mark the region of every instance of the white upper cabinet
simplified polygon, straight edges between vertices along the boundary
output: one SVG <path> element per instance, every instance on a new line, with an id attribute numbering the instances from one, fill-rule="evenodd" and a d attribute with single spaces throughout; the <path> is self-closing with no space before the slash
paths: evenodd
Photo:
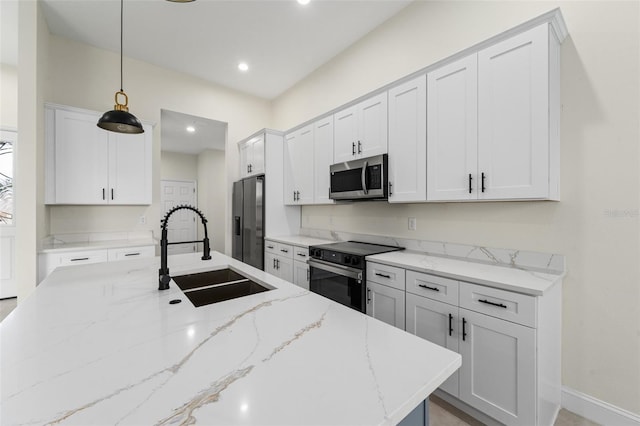
<path id="1" fill-rule="evenodd" d="M 527 199 L 558 199 L 559 137 L 558 107 L 559 103 L 559 41 L 552 33 L 549 24 L 545 23 L 481 50 L 477 53 L 437 69 L 428 73 L 427 197 L 428 201 Z"/>
<path id="2" fill-rule="evenodd" d="M 131 205 L 152 203 L 152 128 L 144 123 L 145 132 L 141 134 L 122 134 L 106 131 L 97 127 L 96 123 L 100 117 L 97 112 L 47 106 L 46 111 L 45 196 L 47 204 L 124 204 Z"/>
<path id="3" fill-rule="evenodd" d="M 353 159 L 367 157 L 387 153 L 387 121 L 388 117 L 387 106 L 387 93 L 385 92 L 367 99 L 355 105 L 340 111 L 334 114 L 334 163 L 345 162 Z"/>
<path id="4" fill-rule="evenodd" d="M 314 123 L 314 146 L 313 150 L 314 156 L 314 204 L 331 204 L 335 202 L 329 198 L 330 180 L 330 176 L 329 169 L 331 164 L 333 164 L 334 142 L 334 116 L 329 116 Z"/>
<path id="5" fill-rule="evenodd" d="M 286 204 L 312 204 L 314 200 L 314 172 L 313 168 L 314 164 L 314 125 L 310 124 L 285 136 L 284 159 L 284 169 L 285 167 L 284 180 L 285 190 L 284 195 Z"/>
<path id="6" fill-rule="evenodd" d="M 388 125 L 389 139 L 388 143 L 389 177 L 389 202 L 403 202 L 426 201 L 426 193 L 427 148 L 426 139 L 426 107 L 427 103 L 426 99 L 427 91 L 425 74 L 417 78 L 394 87 L 388 91 Z"/>
<path id="7" fill-rule="evenodd" d="M 265 156 L 264 135 L 259 135 L 249 140 L 244 142 L 239 145 L 240 155 L 240 174 L 242 178 L 255 175 L 264 174 L 265 172 Z"/>
<path id="8" fill-rule="evenodd" d="M 477 199 L 477 153 L 478 149 L 477 138 L 477 55 L 474 54 L 435 70 L 427 74 L 427 120 L 428 124 L 427 139 L 427 194 L 430 201 Z"/>
<path id="9" fill-rule="evenodd" d="M 484 175 L 484 189 L 479 192 L 479 199 L 549 198 L 549 31 L 547 23 L 523 33 L 483 50 L 478 53 L 479 76 L 478 81 L 479 143 L 478 166 L 482 181 Z"/>

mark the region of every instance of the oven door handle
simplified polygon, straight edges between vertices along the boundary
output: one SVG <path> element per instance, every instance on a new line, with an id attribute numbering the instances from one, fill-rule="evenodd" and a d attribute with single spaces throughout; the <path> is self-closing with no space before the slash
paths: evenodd
<path id="1" fill-rule="evenodd" d="M 362 281 L 362 271 L 357 269 L 331 263 L 315 259 L 309 259 L 307 262 L 309 266 L 315 268 L 342 276 Z"/>

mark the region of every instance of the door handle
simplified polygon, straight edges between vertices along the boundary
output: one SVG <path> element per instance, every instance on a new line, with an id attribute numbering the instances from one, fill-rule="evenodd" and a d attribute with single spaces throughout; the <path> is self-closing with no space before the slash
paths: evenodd
<path id="1" fill-rule="evenodd" d="M 484 193 L 486 188 L 485 185 L 485 177 L 486 177 L 484 172 L 482 172 L 481 175 L 481 192 L 483 192 Z"/>
<path id="2" fill-rule="evenodd" d="M 468 189 L 470 195 L 472 192 L 472 174 L 469 174 L 468 177 Z"/>
<path id="3" fill-rule="evenodd" d="M 428 285 L 418 284 L 419 287 L 434 291 L 439 292 L 440 290 L 439 288 L 427 286 Z"/>
<path id="4" fill-rule="evenodd" d="M 367 304 L 370 304 L 371 300 L 370 293 L 371 295 L 371 291 L 370 288 L 367 287 Z"/>
<path id="5" fill-rule="evenodd" d="M 366 170 L 368 166 L 368 162 L 366 161 L 365 161 L 362 169 L 361 178 L 361 182 L 363 190 L 364 195 L 368 194 L 368 191 L 366 181 Z"/>
<path id="6" fill-rule="evenodd" d="M 383 277 L 389 279 L 391 278 L 390 275 L 389 275 L 378 273 L 376 271 L 375 275 L 378 276 Z"/>
<path id="7" fill-rule="evenodd" d="M 241 232 L 241 219 L 239 216 L 235 216 L 237 217 L 234 217 L 234 233 L 236 236 L 240 236 Z M 268 247 L 271 248 L 273 247 Z"/>
<path id="8" fill-rule="evenodd" d="M 361 145 L 361 141 L 358 141 L 358 152 L 359 154 L 362 153 Z"/>
<path id="9" fill-rule="evenodd" d="M 355 155 L 356 153 L 355 142 L 352 142 L 352 155 Z"/>
<path id="10" fill-rule="evenodd" d="M 487 299 L 483 299 L 481 300 L 477 300 L 481 303 L 482 303 L 498 307 L 506 309 L 507 307 L 507 306 L 501 303 L 497 303 L 486 300 Z"/>
<path id="11" fill-rule="evenodd" d="M 106 199 L 105 188 L 102 188 L 102 199 L 104 200 Z"/>
<path id="12" fill-rule="evenodd" d="M 449 314 L 449 336 L 452 336 L 453 329 L 452 325 L 453 315 L 451 314 Z"/>
<path id="13" fill-rule="evenodd" d="M 392 188 L 392 182 L 390 181 L 389 180 L 388 187 L 389 196 L 393 195 Z"/>
<path id="14" fill-rule="evenodd" d="M 274 257 L 273 262 L 273 268 L 276 269 L 276 260 Z"/>
<path id="15" fill-rule="evenodd" d="M 280 264 L 279 259 L 276 259 L 276 262 L 277 268 L 275 268 L 279 270 L 279 262 Z"/>
<path id="16" fill-rule="evenodd" d="M 466 334 L 467 336 L 466 329 L 466 322 L 467 322 L 465 318 L 464 317 L 462 322 L 463 324 L 463 341 L 467 340 L 466 339 Z"/>
<path id="17" fill-rule="evenodd" d="M 114 190 L 112 187 L 110 191 L 111 193 L 111 200 L 114 200 Z"/>

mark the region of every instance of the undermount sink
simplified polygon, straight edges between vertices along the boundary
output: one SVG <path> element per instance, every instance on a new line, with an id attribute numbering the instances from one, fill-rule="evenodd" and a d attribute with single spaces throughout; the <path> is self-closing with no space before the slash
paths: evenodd
<path id="1" fill-rule="evenodd" d="M 255 282 L 231 269 L 227 269 L 217 270 L 172 277 L 175 282 L 192 304 L 197 307 L 250 295 L 260 293 L 271 289 Z"/>

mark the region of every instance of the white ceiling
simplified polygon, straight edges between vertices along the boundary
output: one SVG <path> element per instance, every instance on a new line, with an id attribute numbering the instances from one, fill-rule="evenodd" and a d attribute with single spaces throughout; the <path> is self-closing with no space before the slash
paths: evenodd
<path id="1" fill-rule="evenodd" d="M 203 150 L 210 149 L 225 150 L 225 145 L 227 124 L 222 122 L 163 109 L 161 111 L 161 139 L 162 151 L 170 151 L 196 155 L 200 154 Z M 186 131 L 187 126 L 194 126 L 195 132 L 191 133 Z"/>
<path id="2" fill-rule="evenodd" d="M 193 75 L 243 92 L 269 99 L 275 98 L 316 69 L 408 5 L 413 0 L 313 0 L 305 7 L 292 0 L 200 0 L 190 3 L 177 3 L 161 0 L 124 0 L 124 55 L 140 60 Z M 43 11 L 51 33 L 109 50 L 119 51 L 119 32 L 120 0 L 43 0 Z M 245 73 L 238 72 L 237 66 L 240 61 L 246 61 L 251 69 Z"/>
<path id="3" fill-rule="evenodd" d="M 193 75 L 224 86 L 267 99 L 275 98 L 409 4 L 412 0 L 313 0 L 306 6 L 299 5 L 296 0 L 199 0 L 185 5 L 161 0 L 124 0 L 124 55 L 167 68 Z M 44 15 L 51 33 L 119 53 L 120 0 L 42 0 Z M 226 124 L 163 109 L 161 116 L 162 150 L 198 154 L 204 149 L 224 149 Z M 0 0 L 0 48 L 1 62 L 17 65 L 17 44 L 18 0 Z M 237 67 L 239 61 L 246 61 L 251 69 L 242 74 Z M 185 131 L 186 125 L 195 123 L 196 130 L 192 135 Z"/>

